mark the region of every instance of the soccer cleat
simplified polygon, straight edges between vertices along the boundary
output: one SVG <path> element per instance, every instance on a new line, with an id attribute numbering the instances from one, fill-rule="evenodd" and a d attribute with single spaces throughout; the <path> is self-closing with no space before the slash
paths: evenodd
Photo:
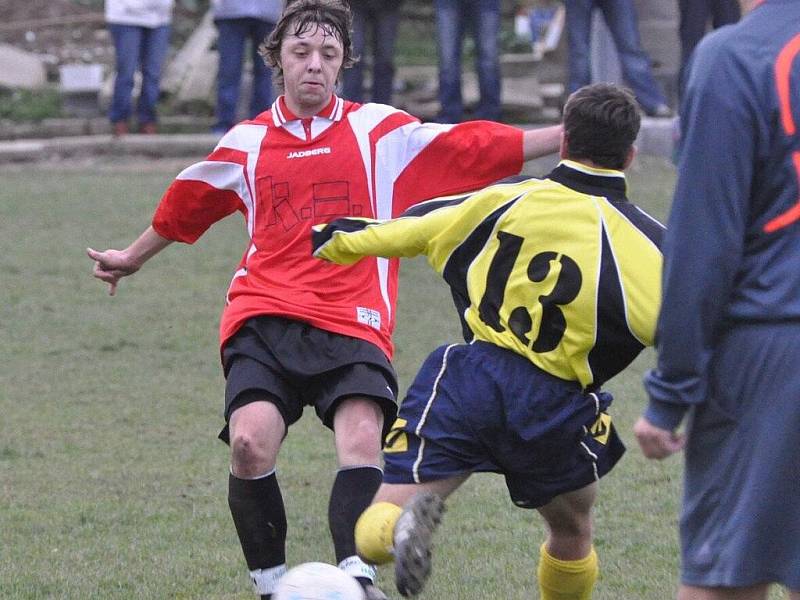
<path id="1" fill-rule="evenodd" d="M 405 507 L 396 524 L 394 530 L 395 577 L 397 590 L 404 597 L 415 596 L 421 592 L 431 572 L 431 555 L 433 534 L 440 523 L 445 509 L 443 500 L 437 494 L 430 492 L 421 492 L 414 496 Z"/>
<path id="2" fill-rule="evenodd" d="M 374 584 L 367 584 L 364 588 L 364 600 L 389 600 L 385 593 L 381 590 Z"/>

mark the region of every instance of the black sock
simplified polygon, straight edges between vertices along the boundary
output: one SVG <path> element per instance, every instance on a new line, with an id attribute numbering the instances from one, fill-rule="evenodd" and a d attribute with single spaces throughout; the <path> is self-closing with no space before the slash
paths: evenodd
<path id="1" fill-rule="evenodd" d="M 231 474 L 229 478 L 229 489 L 228 500 L 231 513 L 249 570 L 265 569 L 285 564 L 285 546 L 287 526 L 284 504 L 275 473 L 273 471 L 269 476 L 257 479 L 240 479 Z"/>
<path id="2" fill-rule="evenodd" d="M 382 481 L 382 473 L 379 468 L 370 466 L 362 467 L 344 468 L 338 472 L 331 492 L 328 514 L 330 531 L 333 539 L 337 564 L 347 558 L 356 555 L 354 532 L 356 522 L 360 515 L 370 504 Z"/>

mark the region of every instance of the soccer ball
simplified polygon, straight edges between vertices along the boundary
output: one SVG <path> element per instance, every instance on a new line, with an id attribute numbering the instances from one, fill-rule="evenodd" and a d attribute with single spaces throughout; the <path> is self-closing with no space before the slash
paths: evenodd
<path id="1" fill-rule="evenodd" d="M 273 600 L 363 600 L 364 594 L 360 585 L 357 580 L 337 567 L 326 563 L 316 562 L 307 562 L 294 567 L 287 572 L 280 580 L 273 595 Z"/>

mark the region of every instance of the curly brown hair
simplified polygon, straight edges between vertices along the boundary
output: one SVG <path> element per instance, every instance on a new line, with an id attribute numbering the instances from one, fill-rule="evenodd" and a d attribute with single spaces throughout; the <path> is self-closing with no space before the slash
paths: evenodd
<path id="1" fill-rule="evenodd" d="M 313 33 L 320 27 L 333 36 L 341 43 L 343 50 L 342 70 L 351 67 L 358 59 L 353 55 L 351 34 L 352 26 L 352 15 L 348 4 L 340 0 L 295 0 L 288 3 L 280 19 L 271 33 L 259 47 L 259 52 L 267 65 L 273 69 L 273 80 L 277 87 L 284 89 L 283 69 L 280 64 L 281 46 L 286 35 L 293 35 L 297 36 L 308 33 Z"/>

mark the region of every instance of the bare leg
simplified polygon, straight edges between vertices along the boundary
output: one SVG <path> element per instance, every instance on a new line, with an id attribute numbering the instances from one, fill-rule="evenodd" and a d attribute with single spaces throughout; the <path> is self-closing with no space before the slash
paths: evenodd
<path id="1" fill-rule="evenodd" d="M 243 478 L 251 478 L 258 477 L 275 468 L 276 460 L 286 429 L 282 416 L 274 404 L 266 401 L 247 404 L 235 410 L 231 416 L 230 425 L 231 468 L 234 475 Z"/>
<path id="2" fill-rule="evenodd" d="M 581 489 L 558 496 L 546 505 L 538 509 L 546 522 L 549 534 L 546 547 L 550 555 L 561 560 L 577 560 L 585 557 L 590 553 L 592 544 L 592 507 L 595 500 L 598 485 L 594 483 Z"/>
<path id="3" fill-rule="evenodd" d="M 592 547 L 592 511 L 598 484 L 593 483 L 583 488 L 560 495 L 538 510 L 544 518 L 548 528 L 548 538 L 541 548 L 537 573 L 540 596 L 543 600 L 590 600 L 599 571 L 597 557 Z"/>
<path id="4" fill-rule="evenodd" d="M 336 411 L 334 418 L 335 447 L 339 465 L 343 467 L 357 465 L 379 465 L 381 453 L 381 436 L 383 424 L 383 415 L 378 404 L 369 398 L 352 397 L 341 402 Z"/>
<path id="5" fill-rule="evenodd" d="M 354 531 L 356 523 L 363 511 L 367 509 L 382 480 L 380 465 L 383 414 L 378 403 L 369 398 L 351 397 L 339 402 L 333 420 L 336 452 L 339 466 L 331 491 L 328 508 L 328 518 L 337 564 L 347 573 L 357 578 L 363 587 L 367 598 L 386 597 L 374 587 L 374 571 L 358 557 Z"/>
<path id="6" fill-rule="evenodd" d="M 413 484 L 396 484 L 382 483 L 372 503 L 381 502 L 389 502 L 402 507 L 417 493 L 426 492 L 432 492 L 445 499 L 457 489 L 469 476 L 469 474 L 459 476 L 435 481 Z"/>
<path id="7" fill-rule="evenodd" d="M 228 503 L 252 580 L 258 593 L 264 595 L 272 593 L 278 580 L 286 570 L 285 560 L 286 518 L 283 500 L 275 472 L 275 463 L 286 429 L 282 416 L 274 404 L 268 401 L 257 401 L 242 406 L 234 411 L 230 418 L 231 472 L 229 478 Z"/>

